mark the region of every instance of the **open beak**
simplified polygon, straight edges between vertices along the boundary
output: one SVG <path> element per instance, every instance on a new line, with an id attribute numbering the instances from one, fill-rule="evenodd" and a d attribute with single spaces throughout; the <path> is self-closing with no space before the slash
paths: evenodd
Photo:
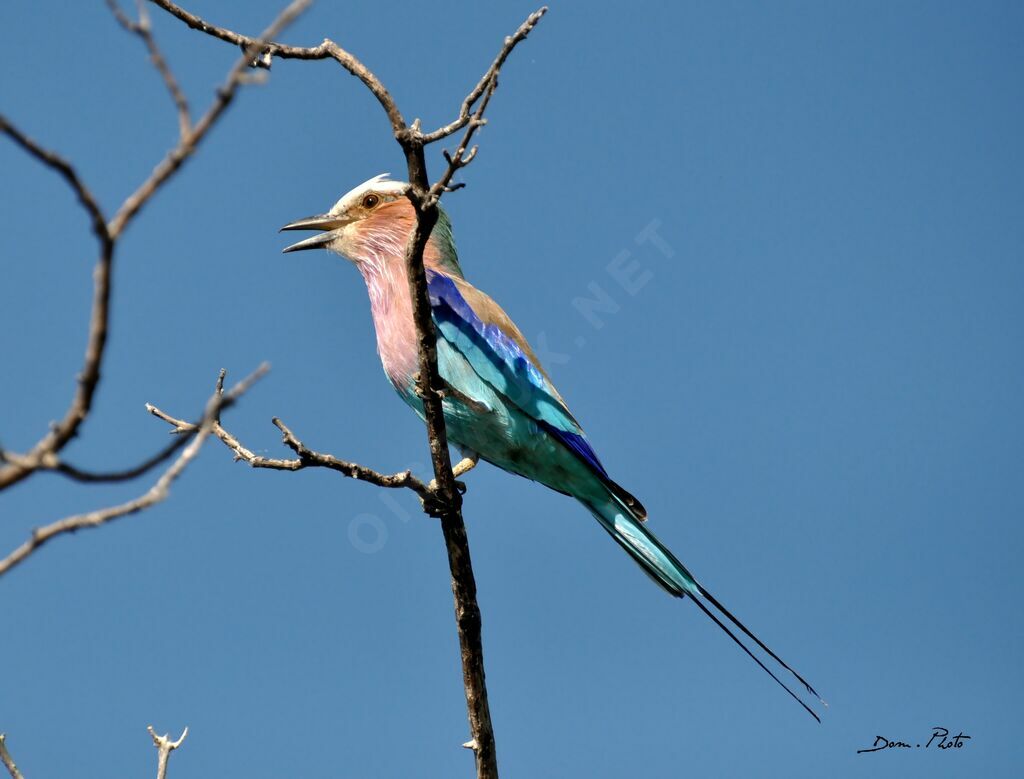
<path id="1" fill-rule="evenodd" d="M 346 225 L 349 220 L 337 215 L 326 214 L 308 217 L 288 224 L 279 229 L 280 231 L 299 230 L 313 230 L 324 231 L 317 235 L 290 245 L 283 249 L 283 253 L 311 249 L 323 248 L 336 238 L 334 231 Z"/>

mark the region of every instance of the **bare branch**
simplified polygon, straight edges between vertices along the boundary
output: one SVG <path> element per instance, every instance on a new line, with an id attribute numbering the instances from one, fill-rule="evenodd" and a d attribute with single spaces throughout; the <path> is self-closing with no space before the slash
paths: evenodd
<path id="1" fill-rule="evenodd" d="M 438 201 L 447 189 L 455 172 L 472 160 L 477 151 L 467 152 L 468 145 L 477 128 L 484 124 L 483 113 L 496 88 L 500 67 L 516 44 L 524 39 L 547 10 L 543 8 L 530 16 L 513 36 L 506 39 L 504 47 L 476 89 L 468 96 L 460 114 L 467 115 L 472 105 L 480 101 L 474 113 L 463 122 L 461 116 L 452 132 L 468 124 L 468 128 L 454 156 L 448 158 L 448 169 L 432 188 L 429 182 L 424 153 L 425 144 L 451 133 L 442 133 L 431 139 L 421 133 L 417 122 L 410 131 L 395 133 L 406 157 L 410 187 L 408 195 L 416 210 L 416 226 L 405 250 L 405 262 L 417 336 L 418 368 L 416 391 L 422 402 L 435 478 L 433 491 L 438 501 L 424 506 L 429 513 L 440 518 L 448 557 L 469 722 L 472 738 L 468 743 L 474 752 L 478 779 L 497 779 L 498 773 L 495 743 L 485 678 L 480 614 L 467 534 L 461 508 L 461 496 L 450 459 L 442 402 L 444 386 L 438 372 L 436 338 L 422 254 L 438 218 Z"/>
<path id="2" fill-rule="evenodd" d="M 416 210 L 416 225 L 404 255 L 417 338 L 418 368 L 416 391 L 422 402 L 436 486 L 433 491 L 437 501 L 424 506 L 429 513 L 440 518 L 448 556 L 469 721 L 478 779 L 498 779 L 496 751 L 484 673 L 480 612 L 476 597 L 476 588 L 465 526 L 461 510 L 461 497 L 451 465 L 442 402 L 444 386 L 438 372 L 436 339 L 423 260 L 425 246 L 439 216 L 436 198 L 431 197 L 423 147 L 418 130 L 397 138 L 406 156 L 410 187 L 408 195 Z"/>
<path id="3" fill-rule="evenodd" d="M 438 497 L 452 510 L 459 511 L 461 500 L 454 483 L 442 407 L 444 388 L 437 366 L 436 338 L 422 257 L 428 237 L 438 217 L 436 206 L 428 211 L 417 210 L 417 224 L 410 242 L 405 251 L 405 258 L 413 307 L 413 316 L 417 332 L 419 369 L 416 379 L 416 390 L 423 404 L 431 456 L 437 482 Z"/>
<path id="4" fill-rule="evenodd" d="M 477 130 L 486 124 L 483 114 L 498 85 L 498 78 L 501 67 L 515 46 L 524 40 L 548 10 L 546 5 L 529 16 L 512 36 L 507 37 L 503 47 L 489 69 L 463 102 L 458 120 L 421 137 L 425 145 L 449 136 L 465 126 L 466 130 L 454 155 L 444 152 L 447 168 L 440 178 L 430 189 L 430 197 L 435 203 L 446 192 L 462 188 L 464 184 L 450 184 L 456 172 L 471 163 L 477 154 L 477 146 L 470 147 L 470 143 Z"/>
<path id="5" fill-rule="evenodd" d="M 245 48 L 255 48 L 259 56 L 250 58 L 250 67 L 269 67 L 272 57 L 309 60 L 334 59 L 350 73 L 360 79 L 375 96 L 385 110 L 394 132 L 398 134 L 409 129 L 393 98 L 380 80 L 356 57 L 328 38 L 315 47 L 300 47 L 287 45 L 268 40 L 270 35 L 256 39 L 210 23 L 198 16 L 189 12 L 170 0 L 149 0 L 192 28 L 229 43 Z M 526 38 L 548 10 L 546 6 L 530 15 L 511 36 L 507 37 L 495 60 L 463 101 L 458 118 L 430 133 L 421 133 L 418 124 L 414 123 L 413 131 L 425 145 L 446 138 L 469 124 L 473 115 L 473 106 L 495 85 L 500 69 L 516 45 Z"/>
<path id="6" fill-rule="evenodd" d="M 2 762 L 12 779 L 24 779 L 24 778 L 6 747 L 6 735 L 0 732 L 0 762 Z"/>
<path id="7" fill-rule="evenodd" d="M 170 458 L 182 447 L 187 443 L 187 438 L 182 437 L 175 440 L 150 457 L 135 466 L 117 471 L 103 472 L 90 471 L 80 468 L 56 458 L 54 464 L 47 469 L 61 474 L 75 481 L 86 483 L 111 483 L 129 481 L 143 475 Z"/>
<path id="8" fill-rule="evenodd" d="M 473 737 L 465 746 L 473 750 L 475 756 L 478 779 L 498 779 L 496 750 L 487 692 L 481 632 L 482 624 L 465 525 L 460 510 L 443 515 L 441 521 L 449 564 L 457 627 L 460 643 L 463 676 L 470 730 Z"/>
<path id="9" fill-rule="evenodd" d="M 423 261 L 423 251 L 438 218 L 438 200 L 449 187 L 452 175 L 476 156 L 475 150 L 467 152 L 468 145 L 477 128 L 484 124 L 483 113 L 497 85 L 498 71 L 511 51 L 529 32 L 547 10 L 543 8 L 530 16 L 513 36 L 506 39 L 504 47 L 476 89 L 467 97 L 457 121 L 448 129 L 424 136 L 416 122 L 410 130 L 395 133 L 406 157 L 410 189 L 408 195 L 416 210 L 417 224 L 405 251 L 405 261 L 417 335 L 418 367 L 416 390 L 423 405 L 436 486 L 433 491 L 438 501 L 424 506 L 427 511 L 440 518 L 449 564 L 469 721 L 472 737 L 468 744 L 474 752 L 478 779 L 497 779 L 498 773 L 495 743 L 487 693 L 481 633 L 481 620 L 467 534 L 461 510 L 461 497 L 450 460 L 442 404 L 443 386 L 437 368 L 436 334 L 434 329 Z M 429 182 L 424 153 L 424 144 L 444 137 L 467 125 L 468 129 L 445 173 L 432 188 Z M 472 115 L 469 108 L 479 100 L 479 104 Z"/>
<path id="10" fill-rule="evenodd" d="M 461 107 L 458 119 L 434 131 L 423 135 L 423 144 L 429 144 L 450 136 L 469 123 L 473 106 L 497 80 L 499 72 L 505 61 L 517 44 L 524 40 L 548 10 L 546 5 L 533 13 L 524 21 L 512 36 L 506 37 L 502 48 L 493 62 L 477 84 L 464 100 Z"/>
<path id="11" fill-rule="evenodd" d="M 333 41 L 326 38 L 316 47 L 300 47 L 285 45 L 269 40 L 275 33 L 265 34 L 258 39 L 252 38 L 212 24 L 189 12 L 169 0 L 149 0 L 192 28 L 252 52 L 248 62 L 251 67 L 263 67 L 269 69 L 272 58 L 312 60 L 333 59 L 365 85 L 377 99 L 387 114 L 393 131 L 397 133 L 407 126 L 394 100 L 382 83 L 360 60 Z"/>
<path id="12" fill-rule="evenodd" d="M 49 541 L 58 536 L 84 529 L 98 527 L 116 519 L 138 513 L 166 499 L 171 485 L 181 474 L 198 453 L 209 434 L 221 409 L 228 403 L 232 403 L 248 390 L 250 386 L 267 372 L 268 366 L 264 365 L 236 385 L 227 395 L 223 394 L 220 384 L 214 394 L 207 403 L 202 422 L 189 443 L 172 464 L 143 495 L 121 504 L 82 514 L 70 516 L 34 530 L 29 539 L 0 561 L 0 577 L 21 563 Z"/>
<path id="13" fill-rule="evenodd" d="M 454 155 L 444 152 L 444 156 L 448 164 L 446 169 L 438 181 L 433 184 L 430 191 L 430 197 L 436 202 L 444 192 L 460 188 L 465 185 L 452 185 L 451 181 L 456 172 L 471 163 L 476 156 L 478 147 L 474 145 L 470 150 L 469 145 L 476 131 L 486 124 L 483 114 L 497 87 L 496 75 L 475 111 L 459 144 Z"/>
<path id="14" fill-rule="evenodd" d="M 170 753 L 182 745 L 188 733 L 188 727 L 185 727 L 180 737 L 175 741 L 170 741 L 168 733 L 161 736 L 157 735 L 153 727 L 150 724 L 147 729 L 158 751 L 158 758 L 157 779 L 166 779 L 166 774 Z"/>
<path id="15" fill-rule="evenodd" d="M 414 144 L 404 145 L 411 184 L 410 198 L 416 207 L 417 225 L 404 253 L 418 341 L 418 371 L 416 389 L 423 405 L 436 486 L 433 491 L 437 499 L 434 504 L 425 506 L 429 513 L 440 518 L 449 564 L 468 715 L 472 738 L 469 743 L 474 753 L 478 779 L 498 779 L 496 750 L 485 678 L 480 614 L 467 534 L 461 510 L 461 497 L 450 460 L 442 403 L 443 389 L 437 366 L 436 334 L 433 324 L 422 253 L 438 217 L 437 201 L 429 195 L 422 144 Z"/>
<path id="16" fill-rule="evenodd" d="M 94 289 L 88 336 L 83 365 L 78 375 L 77 386 L 71 404 L 61 420 L 23 456 L 11 457 L 8 453 L 0 452 L 0 459 L 8 463 L 0 468 L 0 490 L 14 484 L 41 467 L 73 437 L 91 409 L 93 397 L 100 377 L 100 370 L 107 338 L 109 313 L 111 267 L 113 259 L 115 237 L 108 230 L 104 215 L 91 191 L 87 188 L 71 165 L 57 154 L 42 147 L 15 127 L 4 117 L 0 115 L 0 131 L 6 134 L 27 152 L 60 174 L 69 184 L 89 216 L 100 247 L 99 257 L 94 269 Z"/>
<path id="17" fill-rule="evenodd" d="M 430 488 L 408 470 L 392 474 L 384 474 L 362 465 L 308 449 L 280 419 L 275 417 L 272 422 L 283 433 L 283 442 L 299 456 L 294 459 L 269 458 L 257 455 L 247 448 L 218 422 L 212 427 L 212 434 L 221 440 L 234 454 L 235 460 L 244 462 L 255 468 L 290 471 L 296 471 L 314 467 L 321 467 L 336 471 L 349 478 L 366 482 L 383 488 L 409 488 L 425 501 L 431 501 L 435 498 Z M 154 406 L 146 405 L 149 412 L 172 426 L 172 433 L 187 434 L 196 431 L 197 425 L 174 417 Z"/>
<path id="18" fill-rule="evenodd" d="M 62 474 L 75 481 L 87 483 L 107 483 L 127 481 L 137 478 L 168 459 L 189 441 L 189 436 L 178 437 L 159 451 L 137 465 L 122 470 L 106 472 L 89 471 L 63 461 L 55 457 L 52 465 L 47 466 L 47 469 Z M 201 420 L 196 423 L 180 422 L 181 427 L 177 427 L 172 433 L 196 432 L 201 424 Z M 237 396 L 228 393 L 220 407 L 221 412 L 231 407 L 237 401 Z M 218 391 L 222 391 L 225 372 L 222 370 L 218 380 Z M 149 404 L 146 404 L 146 410 L 159 416 L 161 413 Z M 269 370 L 269 365 L 265 363 L 259 368 L 263 371 Z"/>
<path id="19" fill-rule="evenodd" d="M 157 166 L 147 180 L 133 193 L 124 202 L 109 224 L 109 232 L 114 239 L 118 238 L 128 224 L 162 184 L 175 173 L 194 152 L 196 147 L 232 102 L 240 86 L 246 83 L 245 74 L 252 60 L 260 51 L 265 40 L 274 36 L 291 23 L 307 8 L 312 0 L 293 0 L 278 16 L 258 39 L 247 40 L 243 55 L 230 71 L 224 83 L 217 91 L 215 99 L 206 112 Z"/>
<path id="20" fill-rule="evenodd" d="M 146 47 L 152 63 L 162 78 L 173 102 L 177 110 L 179 125 L 179 138 L 185 138 L 191 128 L 191 118 L 187 100 L 161 51 L 157 45 L 151 29 L 149 17 L 141 0 L 138 4 L 139 17 L 137 22 L 131 20 L 121 8 L 117 0 L 105 0 L 115 18 L 123 28 L 139 37 Z"/>
<path id="21" fill-rule="evenodd" d="M 55 152 L 45 149 L 14 126 L 4 116 L 0 114 L 0 130 L 32 156 L 59 173 L 68 183 L 89 215 L 91 220 L 93 231 L 101 244 L 111 242 L 106 227 L 105 218 L 94 196 L 78 175 L 74 167 Z"/>

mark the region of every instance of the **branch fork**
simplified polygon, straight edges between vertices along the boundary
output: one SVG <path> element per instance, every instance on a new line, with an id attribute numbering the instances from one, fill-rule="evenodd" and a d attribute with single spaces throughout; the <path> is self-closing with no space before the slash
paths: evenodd
<path id="1" fill-rule="evenodd" d="M 166 779 L 167 766 L 171 752 L 180 747 L 184 741 L 188 734 L 188 727 L 185 727 L 180 737 L 174 741 L 170 740 L 169 735 L 165 734 L 161 736 L 156 733 L 153 727 L 150 724 L 147 729 L 158 752 L 158 760 L 157 779 Z"/>

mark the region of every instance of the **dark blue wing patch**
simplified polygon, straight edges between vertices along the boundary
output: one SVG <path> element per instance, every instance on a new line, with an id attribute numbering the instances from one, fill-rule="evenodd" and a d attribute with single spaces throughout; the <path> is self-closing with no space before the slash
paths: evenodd
<path id="1" fill-rule="evenodd" d="M 560 430 L 540 420 L 537 424 L 547 432 L 558 440 L 590 466 L 604 481 L 609 478 L 605 469 L 591 446 L 584 436 L 569 432 Z"/>

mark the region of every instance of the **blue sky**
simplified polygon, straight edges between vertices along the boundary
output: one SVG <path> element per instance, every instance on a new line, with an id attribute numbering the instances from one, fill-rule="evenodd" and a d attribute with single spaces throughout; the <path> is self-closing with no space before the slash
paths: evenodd
<path id="1" fill-rule="evenodd" d="M 691 605 L 664 597 L 572 501 L 486 466 L 470 474 L 465 510 L 477 573 L 499 759 L 505 776 L 1015 776 L 1022 673 L 1022 368 L 1024 60 L 1017 3 L 559 3 L 507 65 L 464 190 L 445 198 L 467 276 L 501 302 L 534 344 L 611 473 L 648 506 L 652 527 L 723 602 L 818 687 L 832 706 L 818 727 Z M 256 473 L 211 444 L 159 508 L 97 531 L 57 541 L 1 581 L 0 726 L 27 776 L 146 774 L 155 759 L 144 728 L 192 732 L 171 763 L 171 776 L 469 776 L 472 772 L 443 540 L 409 494 L 384 493 L 326 472 Z M 310 446 L 389 471 L 428 463 L 422 428 L 388 386 L 377 361 L 364 288 L 354 270 L 327 253 L 281 256 L 280 224 L 324 209 L 357 182 L 403 165 L 377 104 L 355 80 L 330 63 L 277 62 L 267 84 L 247 89 L 180 176 L 158 194 L 122 241 L 115 271 L 113 334 L 95 411 L 66 457 L 89 468 L 127 466 L 165 443 L 168 430 L 143 411 L 146 401 L 185 417 L 198 413 L 221 366 L 237 379 L 267 359 L 274 370 L 224 421 L 255 452 L 284 456 L 271 416 L 281 416 Z M 99 3 L 5 4 L 1 109 L 30 134 L 69 157 L 111 212 L 174 142 L 175 114 L 138 41 L 119 30 Z M 58 178 L 2 141 L 0 441 L 14 449 L 28 447 L 67 405 L 84 342 L 94 245 L 84 216 Z M 441 124 L 532 5 L 317 4 L 285 37 L 308 45 L 330 36 L 360 56 L 390 87 L 406 115 Z M 146 486 L 84 487 L 42 474 L 0 496 L 0 543 L 8 550 L 39 523 L 134 496 Z M 198 112 L 237 53 L 153 10 L 156 33 Z M 188 7 L 234 29 L 256 33 L 276 14 L 276 2 L 194 2 Z M 917 744 L 938 724 L 972 737 L 962 750 L 857 755 L 879 735 Z M 604 293 L 607 309 L 588 319 L 579 301 Z"/>

